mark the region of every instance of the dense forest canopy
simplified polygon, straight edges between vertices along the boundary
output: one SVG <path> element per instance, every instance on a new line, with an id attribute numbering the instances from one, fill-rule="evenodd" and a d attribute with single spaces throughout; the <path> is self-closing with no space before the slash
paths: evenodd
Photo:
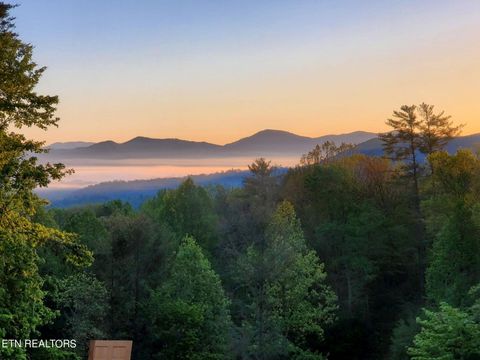
<path id="1" fill-rule="evenodd" d="M 44 152 L 42 143 L 24 138 L 21 127 L 34 126 L 45 130 L 56 125 L 56 97 L 37 94 L 35 88 L 45 69 L 32 61 L 32 46 L 19 40 L 9 14 L 10 6 L 0 2 L 0 339 L 77 339 L 76 349 L 41 348 L 37 350 L 8 347 L 0 348 L 1 359 L 84 359 L 89 339 L 132 339 L 134 359 L 480 359 L 480 156 L 464 149 L 450 155 L 442 150 L 460 130 L 443 112 L 436 113 L 432 105 L 402 106 L 387 122 L 393 129 L 382 137 L 386 157 L 373 157 L 356 154 L 350 145 L 319 144 L 287 172 L 278 172 L 267 159 L 255 159 L 241 187 L 199 186 L 190 178 L 175 189 L 161 190 L 138 209 L 120 200 L 68 209 L 51 208 L 32 191 L 68 174 L 63 164 L 38 164 L 35 154 Z M 418 154 L 428 157 L 425 164 L 418 161 Z"/>

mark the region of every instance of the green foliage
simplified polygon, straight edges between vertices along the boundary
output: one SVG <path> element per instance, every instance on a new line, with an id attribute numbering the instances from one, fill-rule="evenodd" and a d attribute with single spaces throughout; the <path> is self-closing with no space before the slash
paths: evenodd
<path id="1" fill-rule="evenodd" d="M 462 126 L 454 126 L 450 116 L 446 116 L 443 111 L 437 114 L 434 113 L 434 106 L 423 103 L 418 106 L 414 105 L 403 105 L 399 111 L 394 111 L 392 117 L 386 121 L 386 124 L 392 128 L 392 131 L 379 136 L 383 143 L 383 147 L 385 154 L 395 161 L 399 161 L 407 176 L 411 179 L 413 186 L 414 203 L 417 211 L 420 209 L 420 177 L 423 169 L 419 161 L 420 153 L 430 155 L 443 150 L 450 140 L 459 135 L 461 130 Z M 424 257 L 423 245 L 421 244 L 419 256 Z M 431 173 L 434 173 L 434 164 L 430 162 Z"/>
<path id="2" fill-rule="evenodd" d="M 108 306 L 107 297 L 108 293 L 103 283 L 97 280 L 94 276 L 83 273 L 79 273 L 57 281 L 53 292 L 51 296 L 53 301 L 61 312 L 64 323 L 62 330 L 64 334 L 64 338 L 75 339 L 80 354 L 85 355 L 86 353 L 88 341 L 91 339 L 102 339 L 106 337 L 105 321 L 107 314 Z"/>
<path id="3" fill-rule="evenodd" d="M 398 318 L 402 303 L 412 301 L 421 295 L 418 285 L 418 259 L 416 255 L 415 216 L 397 171 L 387 159 L 372 158 L 360 155 L 354 155 L 318 165 L 298 167 L 289 171 L 284 180 L 282 195 L 293 203 L 301 220 L 307 243 L 314 248 L 325 264 L 328 280 L 338 297 L 340 322 L 328 335 L 327 349 L 333 358 L 344 357 L 353 352 L 357 354 L 371 354 L 372 348 L 380 352 L 387 351 L 389 343 L 387 337 Z M 339 345 L 341 341 L 349 345 Z"/>
<path id="4" fill-rule="evenodd" d="M 64 231 L 72 234 L 76 234 L 76 241 L 90 250 L 94 258 L 91 270 L 97 274 L 101 274 L 105 268 L 104 264 L 106 259 L 111 251 L 111 246 L 106 229 L 101 219 L 97 218 L 93 209 L 88 208 L 84 209 L 71 209 L 65 210 L 53 209 L 48 211 L 42 210 L 36 214 L 35 219 L 45 225 L 58 228 Z M 39 253 L 43 260 L 40 266 L 41 274 L 58 277 L 62 277 L 68 274 L 74 274 L 79 270 L 67 265 L 62 259 L 62 253 L 57 249 L 51 248 L 42 248 Z"/>
<path id="5" fill-rule="evenodd" d="M 405 222 L 403 204 L 397 200 L 395 193 L 389 193 L 388 187 L 392 180 L 385 175 L 390 165 L 381 163 L 382 159 L 375 162 L 360 157 L 350 162 L 341 162 L 311 168 L 308 172 L 290 175 L 303 177 L 305 197 L 299 204 L 300 213 L 304 215 L 302 220 L 310 237 L 311 244 L 325 258 L 328 272 L 332 278 L 342 302 L 350 315 L 356 309 L 361 310 L 366 305 L 365 288 L 374 281 L 382 267 L 388 267 L 388 272 L 403 271 L 402 267 L 406 257 L 412 257 L 409 253 L 411 245 L 404 240 L 407 234 L 399 219 Z M 398 244 L 402 244 L 403 255 L 395 249 Z"/>
<path id="6" fill-rule="evenodd" d="M 454 137 L 458 136 L 464 125 L 454 126 L 451 120 L 451 116 L 447 115 L 442 111 L 439 113 L 435 114 L 433 105 L 430 105 L 423 103 L 418 106 L 418 112 L 422 120 L 420 127 L 422 144 L 421 151 L 425 154 L 432 154 L 435 152 L 442 151 L 445 147 Z"/>
<path id="7" fill-rule="evenodd" d="M 427 290 L 429 298 L 435 302 L 445 301 L 454 305 L 461 305 L 463 299 L 469 288 L 479 280 L 480 270 L 480 229 L 472 223 L 472 213 L 461 205 L 452 216 L 434 241 L 430 257 L 429 266 L 427 270 Z"/>
<path id="8" fill-rule="evenodd" d="M 36 94 L 35 88 L 45 69 L 32 62 L 32 46 L 22 42 L 14 32 L 8 13 L 11 7 L 0 2 L 0 338 L 74 337 L 80 346 L 77 353 L 55 349 L 41 349 L 29 352 L 17 349 L 0 349 L 1 359 L 76 359 L 84 357 L 88 340 L 92 338 L 125 338 L 134 340 L 134 359 L 321 359 L 328 358 L 374 359 L 389 356 L 394 359 L 472 359 L 480 356 L 480 304 L 477 287 L 469 288 L 480 282 L 480 159 L 463 150 L 453 156 L 439 152 L 459 130 L 443 112 L 436 114 L 432 105 L 404 106 L 387 123 L 395 131 L 381 136 L 386 152 L 393 160 L 346 154 L 352 146 L 327 143 L 312 150 L 302 158 L 302 164 L 284 176 L 263 157 L 249 165 L 250 173 L 241 189 L 203 189 L 188 179 L 176 190 L 162 190 L 139 211 L 120 201 L 74 209 L 45 210 L 45 204 L 33 191 L 70 173 L 62 164 L 39 164 L 35 156 L 44 152 L 43 143 L 25 139 L 20 128 L 34 126 L 44 130 L 58 122 L 54 114 L 58 98 Z M 420 309 L 427 294 L 430 307 L 418 324 L 404 308 Z M 431 171 L 422 171 L 417 155 L 427 153 Z M 428 245 L 427 293 L 422 285 Z"/>
<path id="9" fill-rule="evenodd" d="M 135 214 L 130 216 L 119 213 L 115 213 L 103 221 L 110 235 L 111 251 L 104 264 L 105 268 L 100 273 L 109 291 L 110 299 L 110 312 L 109 317 L 111 336 L 118 338 L 131 338 L 136 340 L 141 338 L 140 330 L 141 320 L 139 316 L 142 299 L 146 298 L 147 294 L 146 283 L 156 268 L 162 265 L 156 257 L 158 251 L 154 248 L 156 239 L 150 220 L 144 216 Z M 122 317 L 114 316 L 121 313 Z"/>
<path id="10" fill-rule="evenodd" d="M 314 148 L 306 154 L 302 155 L 300 162 L 303 165 L 317 165 L 321 163 L 325 163 L 330 161 L 334 159 L 340 155 L 344 156 L 353 151 L 355 146 L 352 144 L 342 143 L 339 147 L 333 142 L 327 141 L 321 145 L 317 144 Z"/>
<path id="11" fill-rule="evenodd" d="M 43 300 L 45 294 L 42 288 L 43 280 L 39 275 L 37 266 L 38 258 L 35 249 L 31 247 L 30 240 L 27 235 L 10 233 L 0 229 L 0 254 L 2 254 L 2 261 L 0 261 L 0 338 L 17 339 L 24 339 L 34 334 L 37 328 L 53 319 L 54 313 L 44 305 Z M 1 348 L 0 353 L 3 359 L 22 359 L 19 349 Z"/>
<path id="12" fill-rule="evenodd" d="M 77 355 L 77 354 L 71 351 L 66 351 L 61 349 L 53 348 L 39 348 L 31 351 L 29 355 L 31 360 L 80 360 L 84 358 Z"/>
<path id="13" fill-rule="evenodd" d="M 394 360 L 410 360 L 410 357 L 408 355 L 408 348 L 412 346 L 414 338 L 420 331 L 420 325 L 416 322 L 416 317 L 409 313 L 406 317 L 399 320 L 392 332 L 390 348 L 389 349 L 389 359 Z"/>
<path id="14" fill-rule="evenodd" d="M 476 189 L 480 171 L 480 161 L 470 152 L 462 150 L 451 156 L 445 153 L 436 153 L 430 156 L 430 162 L 435 169 L 434 178 L 436 185 L 435 199 L 424 205 L 428 215 L 427 219 L 433 239 L 427 271 L 427 294 L 430 300 L 437 304 L 443 301 L 455 306 L 461 305 L 469 288 L 480 281 L 480 227 L 475 218 L 475 212 L 478 205 L 477 200 L 480 193 Z M 441 206 L 436 205 L 441 202 Z"/>
<path id="15" fill-rule="evenodd" d="M 431 166 L 435 168 L 435 172 L 432 178 L 438 186 L 437 190 L 440 195 L 444 195 L 453 198 L 466 200 L 471 199 L 472 194 L 479 194 L 480 159 L 468 150 L 459 150 L 456 154 L 450 155 L 445 152 L 438 152 L 430 155 L 428 159 Z"/>
<path id="16" fill-rule="evenodd" d="M 322 358 L 315 349 L 309 348 L 309 341 L 313 339 L 317 342 L 322 342 L 325 327 L 333 322 L 336 305 L 336 296 L 325 283 L 326 277 L 323 266 L 314 252 L 307 248 L 300 225 L 291 204 L 284 202 L 277 209 L 266 231 L 265 242 L 249 247 L 246 254 L 238 260 L 237 280 L 244 294 L 244 317 L 241 321 L 242 342 L 246 341 L 246 345 L 240 345 L 238 350 L 242 358 L 259 358 L 266 359 L 294 357 L 303 358 Z"/>
<path id="17" fill-rule="evenodd" d="M 75 265 L 85 266 L 91 262 L 91 254 L 82 246 L 76 242 L 75 237 L 35 222 L 34 217 L 37 209 L 45 204 L 33 191 L 36 187 L 45 187 L 53 180 L 61 179 L 67 172 L 62 164 L 39 164 L 33 155 L 44 152 L 43 143 L 25 139 L 24 135 L 13 132 L 25 126 L 46 129 L 52 125 L 56 125 L 58 120 L 54 115 L 58 97 L 36 94 L 35 89 L 45 69 L 32 61 L 32 45 L 23 43 L 13 31 L 14 26 L 8 13 L 12 6 L 0 2 L 0 251 L 2 258 L 0 265 L 0 338 L 13 338 L 24 339 L 34 335 L 39 326 L 53 319 L 54 313 L 46 307 L 43 301 L 45 294 L 42 289 L 43 281 L 38 271 L 39 258 L 37 252 L 42 247 L 49 246 L 64 254 L 66 260 Z M 20 359 L 25 357 L 24 351 L 1 348 L 0 353 L 2 358 Z"/>
<path id="18" fill-rule="evenodd" d="M 93 209 L 86 208 L 88 209 L 73 209 L 61 212 L 59 211 L 53 210 L 53 217 L 56 223 L 61 229 L 70 233 L 74 233 L 78 235 L 78 240 L 92 251 L 95 257 L 99 254 L 105 254 L 108 250 L 108 246 L 106 243 L 106 239 L 108 236 L 105 226 L 96 215 Z"/>
<path id="19" fill-rule="evenodd" d="M 1 2 L 0 7 L 1 25 L 0 29 L 1 69 L 0 81 L 2 92 L 2 100 L 0 104 L 0 128 L 3 132 L 10 123 L 17 127 L 28 126 L 35 126 L 46 130 L 48 126 L 55 125 L 59 120 L 53 116 L 59 99 L 55 96 L 38 95 L 34 89 L 46 69 L 45 67 L 38 67 L 36 63 L 32 61 L 32 54 L 33 46 L 22 42 L 13 31 L 14 26 L 8 12 L 13 6 Z"/>
<path id="20" fill-rule="evenodd" d="M 162 286 L 153 292 L 150 300 L 145 309 L 146 315 L 151 321 L 157 357 L 163 359 L 225 359 L 229 357 L 229 337 L 231 329 L 231 322 L 228 308 L 229 303 L 223 291 L 220 279 L 211 267 L 209 262 L 193 238 L 187 236 L 182 242 L 174 259 L 168 276 Z"/>
<path id="21" fill-rule="evenodd" d="M 216 245 L 218 240 L 216 231 L 217 221 L 216 215 L 214 211 L 212 200 L 204 188 L 195 185 L 192 179 L 188 178 L 175 190 L 162 191 L 153 199 L 149 201 L 144 205 L 143 210 L 146 213 L 158 223 L 166 225 L 180 239 L 187 235 L 193 236 L 204 249 L 211 251 Z"/>
<path id="22" fill-rule="evenodd" d="M 385 154 L 393 160 L 403 162 L 403 166 L 413 178 L 415 196 L 419 198 L 419 173 L 420 167 L 418 159 L 418 153 L 422 147 L 421 137 L 419 133 L 419 128 L 422 123 L 418 117 L 416 105 L 409 106 L 403 105 L 399 111 L 394 111 L 392 117 L 386 121 L 386 124 L 392 128 L 391 132 L 379 135 L 382 141 Z"/>
<path id="23" fill-rule="evenodd" d="M 474 321 L 468 313 L 445 303 L 441 303 L 438 311 L 425 310 L 425 319 L 417 319 L 422 328 L 420 333 L 415 337 L 413 346 L 409 348 L 408 352 L 412 360 L 433 360 L 474 359 L 480 357 L 480 324 Z"/>
<path id="24" fill-rule="evenodd" d="M 271 165 L 270 161 L 260 158 L 249 165 L 250 173 L 244 180 L 244 187 L 235 189 L 218 189 L 215 193 L 215 209 L 219 217 L 219 235 L 220 240 L 215 252 L 214 264 L 225 281 L 226 291 L 235 291 L 236 286 L 235 281 L 237 270 L 237 259 L 246 253 L 248 247 L 254 244 L 260 244 L 264 241 L 266 228 L 276 207 L 279 198 L 280 178 L 275 167 Z M 242 302 L 234 298 L 232 306 L 235 307 Z"/>
<path id="25" fill-rule="evenodd" d="M 275 204 L 278 199 L 277 188 L 278 190 L 278 177 L 276 174 L 277 168 L 271 165 L 271 162 L 266 160 L 263 158 L 259 158 L 248 166 L 251 174 L 244 179 L 244 191 L 246 195 L 251 203 L 251 210 L 254 216 L 263 222 L 268 221 L 268 220 L 275 208 Z"/>

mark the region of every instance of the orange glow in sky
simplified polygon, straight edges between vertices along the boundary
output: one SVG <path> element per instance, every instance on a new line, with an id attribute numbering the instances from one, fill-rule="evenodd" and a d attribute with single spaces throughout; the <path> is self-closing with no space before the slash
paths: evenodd
<path id="1" fill-rule="evenodd" d="M 60 95 L 58 114 L 61 118 L 60 127 L 46 132 L 29 130 L 28 134 L 49 142 L 82 140 L 87 141 L 113 140 L 124 141 L 139 135 L 162 138 L 172 137 L 224 144 L 266 128 L 286 130 L 302 135 L 312 136 L 361 130 L 379 132 L 386 130 L 384 122 L 394 110 L 405 104 L 430 103 L 452 115 L 454 122 L 467 124 L 463 134 L 480 133 L 480 48 L 477 43 L 480 32 L 480 3 L 469 1 L 443 1 L 397 2 L 390 7 L 374 1 L 359 9 L 359 2 L 343 1 L 344 7 L 334 6 L 335 2 L 320 2 L 302 1 L 295 9 L 286 1 L 270 2 L 271 7 L 257 6 L 258 2 L 246 1 L 241 9 L 197 9 L 194 4 L 189 8 L 177 8 L 173 5 L 162 12 L 151 2 L 144 8 L 136 9 L 132 17 L 146 16 L 142 26 L 131 35 L 114 21 L 129 9 L 118 6 L 116 17 L 107 20 L 111 26 L 101 26 L 101 16 L 89 18 L 87 8 L 87 21 L 93 29 L 90 38 L 77 28 L 81 25 L 66 25 L 61 36 L 56 26 L 72 23 L 76 15 L 61 8 L 52 9 L 40 25 L 28 17 L 49 1 L 26 2 L 16 11 L 19 35 L 36 45 L 36 59 L 39 64 L 49 66 L 38 91 Z M 174 22 L 163 23 L 147 16 L 157 10 Z M 184 25 L 181 15 L 188 18 Z"/>

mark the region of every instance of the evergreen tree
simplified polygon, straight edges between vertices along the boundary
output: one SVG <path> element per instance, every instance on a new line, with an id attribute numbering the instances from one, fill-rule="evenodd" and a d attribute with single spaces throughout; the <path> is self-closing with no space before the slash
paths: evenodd
<path id="1" fill-rule="evenodd" d="M 434 105 L 430 105 L 423 103 L 418 106 L 418 111 L 421 118 L 421 123 L 419 127 L 421 134 L 421 150 L 424 154 L 428 155 L 444 150 L 445 146 L 454 138 L 460 134 L 463 125 L 455 126 L 451 120 L 451 116 L 447 115 L 442 111 L 439 113 L 435 114 L 434 109 Z"/>
<path id="2" fill-rule="evenodd" d="M 419 210 L 420 200 L 420 190 L 419 185 L 421 172 L 421 168 L 419 159 L 421 154 L 429 156 L 435 152 L 442 151 L 451 140 L 460 134 L 463 125 L 455 126 L 451 120 L 451 116 L 445 115 L 444 111 L 435 114 L 433 105 L 423 103 L 417 106 L 413 105 L 409 106 L 403 105 L 399 111 L 394 111 L 392 117 L 385 122 L 392 130 L 379 136 L 383 143 L 383 147 L 385 154 L 393 160 L 401 162 L 408 176 L 412 179 L 415 204 Z M 433 164 L 430 164 L 431 169 L 433 173 Z"/>
<path id="3" fill-rule="evenodd" d="M 171 266 L 170 272 L 163 285 L 154 291 L 148 304 L 145 308 L 145 316 L 151 321 L 150 330 L 147 335 L 153 343 L 157 358 L 162 359 L 228 359 L 231 354 L 229 350 L 231 323 L 229 311 L 229 302 L 224 293 L 220 279 L 211 267 L 209 262 L 193 238 L 185 237 L 181 244 Z"/>
<path id="4" fill-rule="evenodd" d="M 419 155 L 422 145 L 419 129 L 421 125 L 421 121 L 418 117 L 417 112 L 417 106 L 413 105 L 409 106 L 403 105 L 399 111 L 394 111 L 392 117 L 386 121 L 386 124 L 392 128 L 392 131 L 386 133 L 379 136 L 383 143 L 383 149 L 386 155 L 395 161 L 402 162 L 407 174 L 411 177 L 413 185 L 413 192 L 417 209 L 419 209 L 420 197 L 419 182 L 420 172 Z"/>

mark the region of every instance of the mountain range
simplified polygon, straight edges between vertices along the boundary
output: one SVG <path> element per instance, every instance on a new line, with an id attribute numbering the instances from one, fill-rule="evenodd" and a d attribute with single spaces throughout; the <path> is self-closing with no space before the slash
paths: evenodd
<path id="1" fill-rule="evenodd" d="M 301 136 L 285 131 L 267 129 L 225 145 L 221 145 L 205 142 L 200 142 L 169 138 L 165 139 L 159 139 L 139 136 L 122 143 L 118 143 L 110 140 L 96 143 L 86 142 L 68 142 L 50 144 L 50 153 L 40 156 L 41 160 L 49 161 L 84 160 L 90 161 L 101 160 L 154 159 L 191 159 L 210 158 L 247 157 L 292 156 L 299 157 L 317 145 L 329 141 L 339 144 L 343 142 L 357 145 L 356 152 L 375 156 L 379 156 L 383 154 L 381 142 L 375 133 L 360 131 L 345 134 L 314 137 Z M 448 145 L 446 149 L 452 154 L 459 148 L 474 148 L 480 144 L 480 134 L 476 134 L 454 138 Z"/>
<path id="2" fill-rule="evenodd" d="M 60 160 L 73 159 L 83 162 L 93 159 L 103 159 L 107 161 L 114 159 L 138 159 L 155 157 L 160 158 L 179 158 L 188 156 L 195 158 L 213 156 L 247 156 L 253 157 L 284 154 L 298 156 L 310 150 L 316 145 L 326 141 L 356 143 L 356 152 L 372 156 L 383 156 L 382 143 L 375 133 L 358 132 L 342 135 L 333 135 L 314 138 L 305 137 L 282 131 L 266 130 L 223 146 L 201 142 L 194 142 L 175 139 L 154 139 L 142 137 L 138 137 L 124 143 L 117 143 L 110 141 L 95 143 L 87 143 L 83 142 L 52 144 L 49 156 L 60 156 Z M 115 199 L 121 199 L 137 206 L 163 188 L 174 188 L 183 181 L 185 177 L 161 178 L 147 180 L 123 181 L 113 181 L 100 183 L 80 189 L 53 189 L 39 190 L 42 196 L 49 199 L 53 206 L 66 207 L 89 203 L 97 203 Z M 208 185 L 219 184 L 230 187 L 240 186 L 248 171 L 233 170 L 225 172 L 192 176 L 199 185 Z M 446 151 L 453 153 L 462 148 L 479 149 L 480 141 L 480 134 L 476 134 L 454 138 L 447 146 Z M 284 167 L 281 172 L 287 171 Z"/>
<path id="3" fill-rule="evenodd" d="M 96 143 L 81 142 L 63 143 L 56 143 L 49 146 L 51 152 L 45 157 L 49 160 L 84 159 L 111 160 L 130 159 L 140 159 L 213 158 L 240 156 L 270 156 L 293 155 L 298 157 L 312 149 L 316 145 L 330 140 L 338 144 L 343 143 L 359 144 L 374 138 L 378 135 L 374 133 L 360 131 L 339 135 L 329 135 L 318 137 L 306 137 L 284 131 L 267 129 L 253 135 L 225 145 L 221 145 L 205 142 L 200 142 L 177 139 L 158 139 L 138 136 L 121 144 L 110 140 Z"/>

